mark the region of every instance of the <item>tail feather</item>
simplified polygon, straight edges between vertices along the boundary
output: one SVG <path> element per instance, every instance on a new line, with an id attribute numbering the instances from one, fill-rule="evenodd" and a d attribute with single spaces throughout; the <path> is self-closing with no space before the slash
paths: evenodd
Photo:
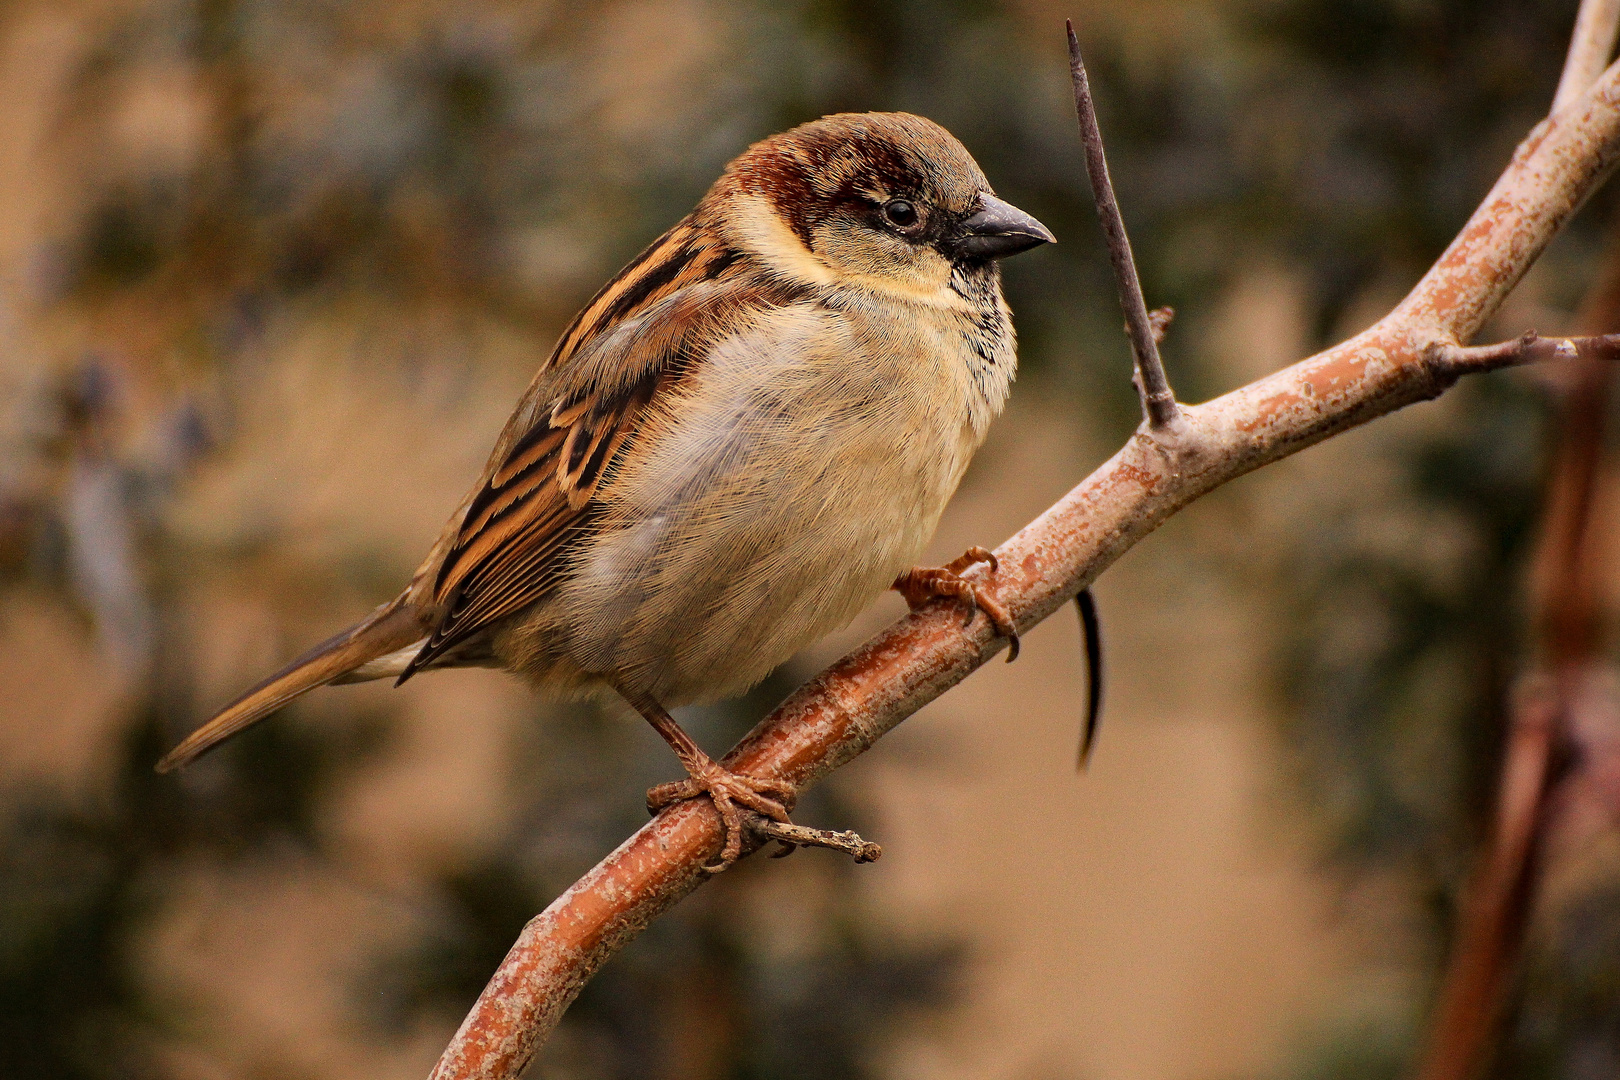
<path id="1" fill-rule="evenodd" d="M 185 765 L 222 741 L 248 727 L 310 690 L 360 672 L 356 669 L 420 641 L 426 633 L 414 609 L 403 596 L 377 610 L 366 619 L 319 644 L 244 693 L 191 734 L 159 761 L 155 769 L 163 774 Z"/>

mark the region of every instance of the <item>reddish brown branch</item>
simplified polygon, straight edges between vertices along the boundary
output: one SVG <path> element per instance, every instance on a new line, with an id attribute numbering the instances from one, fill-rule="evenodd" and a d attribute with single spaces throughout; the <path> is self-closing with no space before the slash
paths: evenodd
<path id="1" fill-rule="evenodd" d="M 1208 403 L 1183 409 L 1185 427 L 1174 441 L 1138 434 L 1096 472 L 997 550 L 1001 571 L 976 577 L 1024 630 L 1048 616 L 1172 514 L 1221 484 L 1356 425 L 1444 392 L 1466 368 L 1435 368 L 1430 346 L 1468 341 L 1620 156 L 1620 75 L 1611 70 L 1583 97 L 1534 129 L 1463 232 L 1396 310 L 1369 330 L 1333 348 Z M 529 923 L 470 1013 L 433 1073 L 438 1078 L 516 1078 L 585 982 L 616 949 L 707 878 L 700 869 L 721 847 L 720 822 L 707 802 L 672 806 L 633 836 Z M 1006 644 L 983 619 L 964 630 L 957 613 L 937 609 L 911 614 L 819 675 L 768 716 L 724 761 L 732 769 L 807 786 L 852 759 L 898 723 L 971 673 Z"/>
<path id="2" fill-rule="evenodd" d="M 1593 548 L 1591 523 L 1604 442 L 1606 417 L 1616 374 L 1606 355 L 1584 355 L 1564 373 L 1542 546 L 1538 555 L 1533 600 L 1545 669 L 1563 672 L 1584 666 L 1597 658 L 1603 599 L 1601 558 Z M 1612 231 L 1602 274 L 1587 295 L 1577 320 L 1578 329 L 1590 334 L 1620 328 L 1620 227 Z"/>
<path id="3" fill-rule="evenodd" d="M 1502 770 L 1495 828 L 1479 867 L 1466 889 L 1463 909 L 1418 1076 L 1422 1080 L 1466 1080 L 1478 1074 L 1499 1040 L 1502 1010 L 1517 969 L 1541 875 L 1544 852 L 1568 781 L 1577 779 L 1584 762 L 1572 758 L 1572 724 L 1598 644 L 1597 629 L 1601 598 L 1597 560 L 1587 540 L 1603 439 L 1603 417 L 1612 379 L 1612 352 L 1604 349 L 1582 352 L 1561 406 L 1543 540 L 1535 574 L 1543 583 L 1534 616 L 1541 627 L 1547 670 L 1527 678 L 1513 705 Z M 1614 306 L 1603 320 L 1613 326 L 1620 306 Z M 1599 289 L 1618 301 L 1614 289 Z"/>
<path id="4" fill-rule="evenodd" d="M 1560 775 L 1556 760 L 1562 747 L 1561 701 L 1551 686 L 1537 680 L 1520 695 L 1514 709 L 1504 755 L 1496 825 L 1488 851 L 1467 890 L 1465 905 L 1430 1032 L 1428 1048 L 1417 1074 L 1420 1080 L 1470 1080 L 1495 1043 L 1506 983 L 1521 949 L 1549 823 L 1549 811 Z"/>
<path id="5" fill-rule="evenodd" d="M 1471 353 L 1484 365 L 1557 356 L 1574 360 L 1565 370 L 1558 410 L 1542 538 L 1532 572 L 1532 614 L 1542 645 L 1542 671 L 1528 677 L 1511 708 L 1494 833 L 1465 895 L 1462 914 L 1418 1075 L 1421 1080 L 1468 1080 L 1479 1073 L 1499 1041 L 1503 1007 L 1517 970 L 1541 877 L 1544 852 L 1570 788 L 1579 791 L 1597 760 L 1583 749 L 1575 721 L 1590 693 L 1589 676 L 1599 658 L 1599 631 L 1603 601 L 1601 556 L 1589 540 L 1619 335 L 1549 341 L 1530 334 L 1514 342 L 1477 350 L 1450 350 L 1450 357 Z M 1583 303 L 1577 328 L 1590 334 L 1620 327 L 1620 233 L 1613 235 L 1602 273 Z M 1607 49 L 1612 49 L 1616 4 L 1603 0 L 1583 6 L 1583 20 L 1598 6 L 1608 11 Z M 1580 41 L 1571 48 L 1573 65 Z"/>

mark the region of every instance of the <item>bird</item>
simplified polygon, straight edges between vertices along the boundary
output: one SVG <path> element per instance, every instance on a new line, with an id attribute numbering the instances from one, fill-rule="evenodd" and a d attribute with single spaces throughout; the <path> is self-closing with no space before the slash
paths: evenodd
<path id="1" fill-rule="evenodd" d="M 516 406 L 479 477 L 403 591 L 356 624 L 314 647 L 225 706 L 160 760 L 158 772 L 174 770 L 313 688 L 467 666 L 504 668 L 552 699 L 622 697 L 668 742 L 689 776 L 648 791 L 649 811 L 692 798 L 711 798 L 725 828 L 716 873 L 740 857 L 744 810 L 785 823 L 797 795 L 791 784 L 729 772 L 706 754 L 667 710 L 737 696 L 803 647 L 845 624 L 888 588 L 914 608 L 943 599 L 965 605 L 968 622 L 983 614 L 1017 651 L 1017 628 L 1004 608 L 961 575 L 994 555 L 976 547 L 945 567 L 916 566 L 969 463 L 1007 400 L 1017 367 L 1015 332 L 1001 286 L 999 260 L 1056 239 L 1038 220 L 998 197 L 967 148 L 939 124 L 908 113 L 830 114 L 754 143 L 727 166 L 695 208 L 626 265 L 572 319 Z"/>

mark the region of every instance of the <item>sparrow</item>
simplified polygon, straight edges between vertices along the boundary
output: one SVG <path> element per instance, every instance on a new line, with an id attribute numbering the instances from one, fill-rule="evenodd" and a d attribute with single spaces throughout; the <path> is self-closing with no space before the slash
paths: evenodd
<path id="1" fill-rule="evenodd" d="M 785 822 L 796 795 L 790 784 L 728 772 L 707 755 L 666 710 L 735 696 L 893 587 L 915 608 L 943 597 L 966 604 L 969 621 L 982 612 L 1017 647 L 1017 629 L 1005 610 L 960 575 L 995 556 L 977 547 L 946 567 L 915 567 L 961 477 L 1007 398 L 1016 368 L 1015 336 L 996 261 L 1055 239 L 1039 221 L 999 198 L 964 145 L 936 123 L 905 113 L 832 114 L 756 143 L 734 160 L 691 212 L 618 272 L 568 325 L 506 424 L 481 475 L 402 594 L 242 694 L 175 747 L 156 768 L 171 771 L 313 688 L 471 665 L 512 671 L 553 699 L 619 694 L 670 744 L 689 777 L 648 791 L 649 810 L 698 796 L 712 799 L 726 829 L 717 871 L 740 856 L 743 808 Z"/>

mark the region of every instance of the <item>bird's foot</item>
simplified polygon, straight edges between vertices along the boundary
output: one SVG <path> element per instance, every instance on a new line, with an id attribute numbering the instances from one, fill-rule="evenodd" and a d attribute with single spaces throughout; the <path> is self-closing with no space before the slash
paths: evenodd
<path id="1" fill-rule="evenodd" d="M 721 818 L 725 839 L 719 863 L 704 866 L 705 871 L 712 874 L 725 870 L 740 857 L 744 835 L 743 807 L 771 821 L 789 823 L 789 815 L 796 798 L 796 789 L 786 782 L 763 779 L 731 772 L 708 758 L 691 767 L 689 779 L 656 785 L 647 792 L 647 807 L 652 814 L 676 802 L 706 796 L 712 800 Z"/>
<path id="2" fill-rule="evenodd" d="M 971 583 L 960 576 L 963 571 L 978 563 L 989 562 L 993 574 L 1000 569 L 995 554 L 982 547 L 976 546 L 967 550 L 962 556 L 943 567 L 915 567 L 899 575 L 891 587 L 902 595 L 910 608 L 914 610 L 937 598 L 948 598 L 965 601 L 969 608 L 966 625 L 970 625 L 975 612 L 982 610 L 999 634 L 1009 639 L 1008 663 L 1017 658 L 1020 650 L 1020 640 L 1015 623 L 1003 605 L 980 591 Z"/>

